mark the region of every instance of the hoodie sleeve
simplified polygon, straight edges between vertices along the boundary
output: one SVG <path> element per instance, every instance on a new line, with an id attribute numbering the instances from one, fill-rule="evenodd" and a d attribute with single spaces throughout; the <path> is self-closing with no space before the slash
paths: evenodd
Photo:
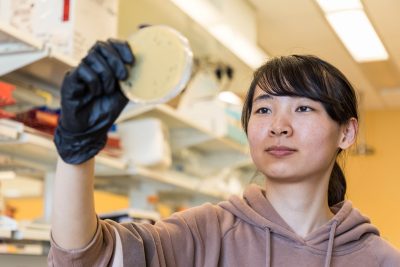
<path id="1" fill-rule="evenodd" d="M 209 203 L 174 215 L 169 218 L 158 222 L 154 225 L 129 223 L 130 224 L 119 224 L 115 222 L 98 220 L 98 228 L 92 240 L 85 248 L 74 250 L 66 250 L 60 247 L 52 239 L 48 260 L 49 266 L 134 266 L 142 267 L 152 266 L 218 266 L 219 250 L 221 243 L 221 230 L 217 208 Z"/>

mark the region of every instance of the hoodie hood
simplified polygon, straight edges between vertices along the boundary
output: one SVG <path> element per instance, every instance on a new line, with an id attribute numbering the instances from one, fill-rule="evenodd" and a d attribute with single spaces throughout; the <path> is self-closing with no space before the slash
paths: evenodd
<path id="1" fill-rule="evenodd" d="M 315 253 L 326 254 L 326 259 L 325 266 L 330 266 L 330 260 L 333 251 L 338 252 L 349 250 L 360 242 L 362 237 L 367 234 L 372 234 L 379 235 L 378 229 L 371 224 L 369 219 L 361 214 L 358 210 L 353 207 L 350 201 L 345 201 L 331 207 L 332 212 L 336 215 L 329 221 L 303 238 L 295 233 L 291 228 L 280 216 L 274 209 L 265 196 L 265 192 L 258 185 L 250 185 L 244 193 L 243 199 L 237 196 L 232 196 L 228 201 L 220 203 L 220 206 L 251 225 L 264 229 L 266 234 L 267 250 L 267 258 L 270 254 L 269 247 L 273 239 L 270 234 L 279 235 L 294 243 L 304 245 L 314 250 Z M 267 264 L 270 260 L 271 259 L 267 259 Z"/>

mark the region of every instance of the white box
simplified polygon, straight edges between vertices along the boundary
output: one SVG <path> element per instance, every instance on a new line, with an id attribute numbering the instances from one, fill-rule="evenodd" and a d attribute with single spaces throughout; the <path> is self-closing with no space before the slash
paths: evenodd
<path id="1" fill-rule="evenodd" d="M 38 0 L 0 0 L 0 22 L 3 23 L 8 24 L 23 31 L 32 33 L 32 27 L 33 9 L 34 3 Z"/>
<path id="2" fill-rule="evenodd" d="M 85 56 L 90 47 L 98 40 L 105 40 L 111 37 L 115 38 L 117 34 L 118 19 L 117 15 L 118 11 L 118 0 L 109 0 L 105 1 L 91 0 L 80 1 L 76 0 L 0 0 L 0 22 L 8 24 L 20 30 L 31 34 L 43 41 L 49 44 L 50 47 L 75 59 L 79 59 Z"/>
<path id="3" fill-rule="evenodd" d="M 144 119 L 137 119 L 120 123 L 117 126 L 117 131 L 120 137 L 124 156 L 135 165 L 150 166 L 162 168 L 166 168 L 170 166 L 172 162 L 171 155 L 171 151 L 169 143 L 169 136 L 167 128 L 164 125 L 161 120 L 154 118 L 146 118 Z"/>
<path id="4" fill-rule="evenodd" d="M 228 137 L 241 144 L 246 145 L 247 143 L 247 138 L 241 124 L 241 116 L 242 108 L 239 106 L 227 104 L 215 98 L 214 99 L 200 102 L 193 103 L 192 106 L 184 108 L 178 109 L 178 112 L 190 120 L 200 125 L 220 137 Z"/>
<path id="5" fill-rule="evenodd" d="M 241 119 L 242 105 L 236 104 L 231 104 L 220 100 L 218 96 L 221 89 L 221 84 L 216 80 L 214 72 L 210 72 L 209 70 L 200 70 L 190 82 L 186 89 L 182 94 L 176 111 L 183 116 L 207 129 L 219 137 L 228 137 L 241 144 L 247 144 L 247 138 L 241 126 Z"/>

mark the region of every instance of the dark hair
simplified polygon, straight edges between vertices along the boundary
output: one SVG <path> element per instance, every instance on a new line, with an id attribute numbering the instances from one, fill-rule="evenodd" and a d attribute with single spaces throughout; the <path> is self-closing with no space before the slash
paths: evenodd
<path id="1" fill-rule="evenodd" d="M 337 68 L 323 60 L 315 56 L 307 55 L 292 55 L 273 58 L 268 61 L 254 72 L 254 77 L 247 94 L 243 108 L 241 121 L 246 134 L 251 113 L 254 94 L 257 85 L 268 94 L 275 96 L 286 96 L 305 97 L 322 103 L 329 116 L 340 125 L 347 123 L 352 118 L 358 119 L 357 102 L 357 98 L 354 89 L 348 80 Z M 345 177 L 336 160 L 329 180 L 328 197 L 328 203 L 330 207 L 344 200 L 346 189 L 346 182 Z M 342 151 L 340 148 L 338 154 Z"/>

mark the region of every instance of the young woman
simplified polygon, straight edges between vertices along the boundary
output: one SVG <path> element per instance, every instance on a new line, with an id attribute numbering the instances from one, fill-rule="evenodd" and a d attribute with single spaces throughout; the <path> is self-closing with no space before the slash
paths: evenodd
<path id="1" fill-rule="evenodd" d="M 49 266 L 204 266 L 208 267 L 227 266 L 400 266 L 400 253 L 380 237 L 376 227 L 344 198 L 346 187 L 345 177 L 335 159 L 341 151 L 348 148 L 355 142 L 358 125 L 357 104 L 354 90 L 341 72 L 328 63 L 316 57 L 296 55 L 271 59 L 256 71 L 243 109 L 242 122 L 248 137 L 251 155 L 256 167 L 265 177 L 265 188 L 249 185 L 242 199 L 234 195 L 227 201 L 215 205 L 207 204 L 178 213 L 153 225 L 128 223 L 124 224 L 99 220 L 95 213 L 93 204 L 94 156 L 104 145 L 108 128 L 118 116 L 127 101 L 120 91 L 117 80 L 126 78 L 125 64 L 133 64 L 134 59 L 128 44 L 116 41 L 96 44 L 76 69 L 66 75 L 62 88 L 62 114 L 55 138 L 55 142 L 61 157 L 58 162 L 57 169 L 52 227 L 52 245 L 49 257 Z"/>

